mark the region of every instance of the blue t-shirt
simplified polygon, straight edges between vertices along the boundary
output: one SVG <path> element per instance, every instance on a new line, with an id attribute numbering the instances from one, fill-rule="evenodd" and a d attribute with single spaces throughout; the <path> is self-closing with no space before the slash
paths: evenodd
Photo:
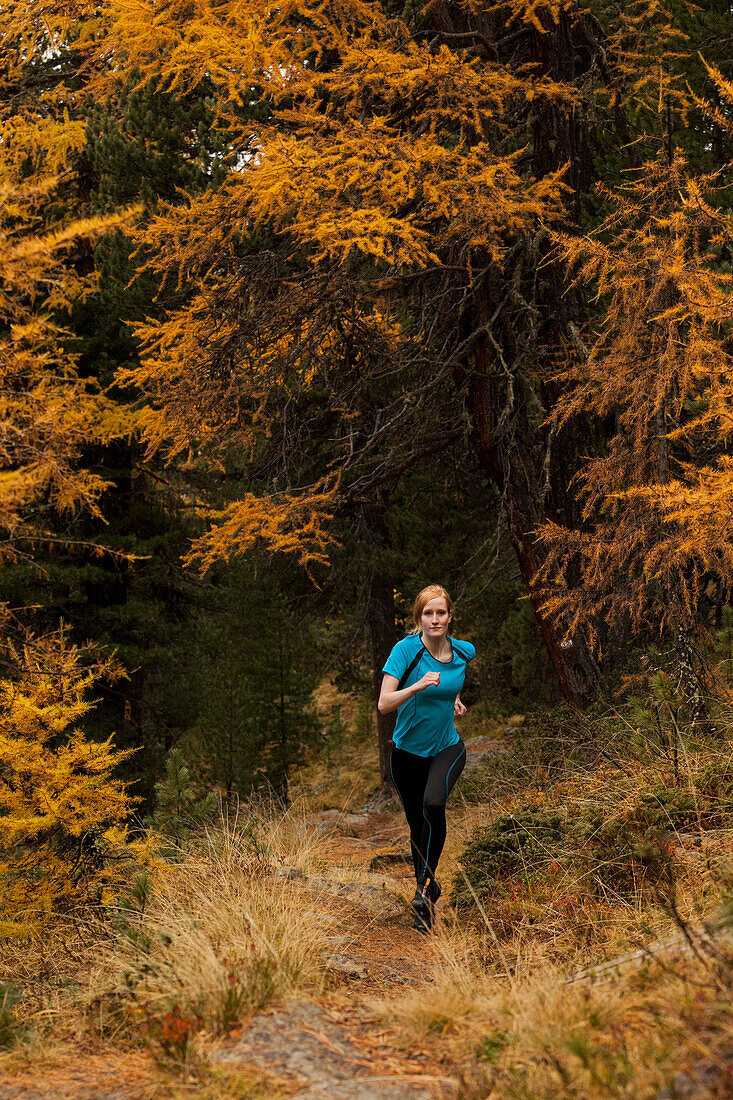
<path id="1" fill-rule="evenodd" d="M 440 671 L 440 685 L 431 685 L 399 706 L 393 739 L 395 746 L 420 756 L 433 756 L 460 740 L 454 721 L 454 703 L 464 683 L 466 666 L 475 656 L 475 647 L 469 642 L 448 637 L 454 653 L 450 662 L 437 661 L 424 646 L 420 634 L 410 634 L 394 646 L 383 668 L 383 672 L 392 675 L 399 681 L 419 652 L 420 658 L 401 688 L 413 685 L 428 671 Z"/>

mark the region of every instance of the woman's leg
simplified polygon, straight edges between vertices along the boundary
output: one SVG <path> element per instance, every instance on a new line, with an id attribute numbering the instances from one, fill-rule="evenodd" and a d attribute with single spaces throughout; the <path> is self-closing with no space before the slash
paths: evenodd
<path id="1" fill-rule="evenodd" d="M 393 782 L 401 800 L 410 830 L 411 849 L 416 878 L 419 879 L 425 864 L 428 828 L 423 812 L 424 794 L 432 759 L 419 756 L 398 748 L 393 748 L 390 761 L 390 769 Z"/>
<path id="2" fill-rule="evenodd" d="M 426 783 L 424 789 L 422 811 L 428 837 L 424 842 L 427 873 L 434 879 L 438 863 L 446 838 L 446 822 L 445 809 L 448 796 L 465 766 L 466 750 L 463 742 L 459 741 L 456 745 L 450 746 L 431 759 Z"/>

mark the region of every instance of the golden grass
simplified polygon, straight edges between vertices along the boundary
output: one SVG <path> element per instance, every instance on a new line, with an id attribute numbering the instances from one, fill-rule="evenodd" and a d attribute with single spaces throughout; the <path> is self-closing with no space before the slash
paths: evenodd
<path id="1" fill-rule="evenodd" d="M 385 1022 L 398 1029 L 405 1043 L 433 1044 L 434 1052 L 464 1080 L 463 1098 L 504 1097 L 521 1100 L 575 1096 L 587 1100 L 616 1097 L 638 1100 L 655 1097 L 675 1072 L 709 1058 L 723 1066 L 733 1047 L 733 1026 L 730 957 L 696 959 L 692 954 L 645 965 L 627 964 L 597 980 L 590 978 L 568 984 L 563 969 L 544 955 L 541 946 L 526 941 L 518 951 L 497 951 L 489 936 L 445 926 L 437 935 L 437 953 L 424 985 L 401 996 L 372 1002 L 372 1009 Z"/>
<path id="2" fill-rule="evenodd" d="M 369 1002 L 378 1019 L 397 1031 L 403 1044 L 432 1044 L 433 1052 L 463 1082 L 460 1100 L 552 1100 L 556 1098 L 653 1100 L 678 1072 L 691 1072 L 706 1059 L 721 1088 L 703 1095 L 733 1095 L 730 1062 L 733 1051 L 733 957 L 729 937 L 710 953 L 695 929 L 718 908 L 733 861 L 733 835 L 729 828 L 708 828 L 684 834 L 671 830 L 674 861 L 674 886 L 640 882 L 624 893 L 588 889 L 587 868 L 569 866 L 558 876 L 527 867 L 507 883 L 500 881 L 480 899 L 482 912 L 459 916 L 446 910 L 433 937 L 435 952 L 422 983 L 403 994 Z M 651 783 L 672 783 L 669 759 L 648 762 L 630 757 L 616 767 L 606 762 L 578 767 L 552 783 L 539 767 L 528 766 L 524 776 L 497 783 L 485 802 L 466 801 L 458 787 L 448 806 L 448 840 L 438 871 L 444 887 L 460 872 L 460 854 L 477 827 L 486 826 L 497 814 L 518 811 L 528 802 L 561 813 L 599 804 L 619 814 Z M 681 758 L 678 781 L 694 790 L 693 778 L 707 765 L 729 761 L 732 744 L 723 737 L 719 743 L 688 750 Z M 654 943 L 680 937 L 679 920 L 689 929 L 701 956 L 679 947 L 657 951 Z M 576 980 L 578 972 L 641 950 L 642 956 Z"/>
<path id="3" fill-rule="evenodd" d="M 49 942 L 3 948 L 4 973 L 16 976 L 26 992 L 25 1012 L 36 1035 L 24 1038 L 26 1062 L 39 1043 L 96 1044 L 98 1050 L 151 1049 L 164 1063 L 195 1068 L 207 1045 L 262 1005 L 294 996 L 319 996 L 327 989 L 321 937 L 344 906 L 276 875 L 280 866 L 343 881 L 376 884 L 376 878 L 348 861 L 348 845 L 314 834 L 307 821 L 322 806 L 357 809 L 376 786 L 376 750 L 355 700 L 324 684 L 321 717 L 340 713 L 345 735 L 294 777 L 295 804 L 286 811 L 266 803 L 248 803 L 186 846 L 150 884 L 138 883 L 125 906 L 95 925 L 69 923 Z M 421 945 L 425 960 L 423 979 L 367 1005 L 389 1030 L 395 1046 L 424 1045 L 462 1084 L 458 1100 L 654 1100 L 676 1073 L 706 1060 L 723 1071 L 733 1048 L 731 969 L 728 947 L 711 954 L 697 938 L 702 955 L 666 953 L 573 980 L 577 973 L 680 932 L 674 918 L 643 883 L 629 892 L 591 898 L 581 869 L 556 876 L 525 869 L 506 890 L 501 884 L 482 900 L 482 914 L 456 915 L 443 901 L 437 932 Z M 455 791 L 448 805 L 448 839 L 439 870 L 446 898 L 465 845 L 476 828 L 528 801 L 571 814 L 592 804 L 623 810 L 650 783 L 670 783 L 670 758 L 660 755 L 573 765 L 551 779 L 539 758 L 496 761 L 501 780 L 492 785 L 489 761 L 484 802 Z M 675 835 L 675 907 L 692 929 L 719 904 L 727 860 L 733 859 L 733 830 L 720 828 Z M 194 1086 L 167 1081 L 159 1095 L 256 1096 L 257 1084 L 200 1070 Z M 690 783 L 707 763 L 729 759 L 732 743 L 722 737 L 717 745 L 690 744 L 679 759 L 679 783 Z M 464 736 L 497 732 L 480 714 Z M 392 879 L 392 890 L 407 897 L 412 888 Z"/>
<path id="4" fill-rule="evenodd" d="M 508 949 L 522 954 L 529 944 L 537 944 L 545 957 L 572 972 L 671 933 L 673 925 L 647 884 L 640 882 L 632 893 L 619 893 L 609 887 L 605 893 L 589 894 L 586 872 L 580 866 L 558 875 L 527 870 L 507 883 L 498 882 L 490 899 L 483 899 L 484 915 L 462 915 L 460 923 L 491 924 L 490 938 L 494 934 Z M 733 831 L 723 829 L 707 831 L 702 838 L 692 838 L 671 831 L 675 874 L 675 898 L 680 914 L 692 923 L 705 918 L 719 905 L 721 886 L 733 864 Z M 448 836 L 438 874 L 446 892 L 454 878 L 462 875 L 460 860 L 463 848 L 478 827 L 486 825 L 493 815 L 488 806 L 460 803 L 460 794 L 448 808 Z"/>
<path id="5" fill-rule="evenodd" d="M 274 1000 L 284 999 L 301 992 L 321 992 L 324 981 L 324 968 L 319 948 L 324 926 L 318 910 L 303 903 L 285 880 L 274 880 L 260 867 L 248 865 L 238 836 L 228 833 L 211 835 L 210 842 L 162 877 L 153 893 L 149 909 L 120 915 L 119 928 L 111 943 L 103 945 L 89 1000 L 98 1009 L 100 1023 L 124 1024 L 131 1017 L 154 1031 L 172 1012 L 182 1021 L 168 1020 L 168 1032 L 204 1029 L 211 1034 L 222 1034 L 245 1014 Z"/>
<path id="6" fill-rule="evenodd" d="M 310 839 L 304 824 L 305 804 L 282 813 L 264 803 L 251 803 L 228 815 L 153 876 L 141 878 L 131 886 L 129 897 L 97 921 L 67 922 L 45 940 L 3 947 L 3 971 L 25 988 L 24 1015 L 32 1030 L 25 1042 L 35 1045 L 86 1036 L 122 1044 L 144 1038 L 171 1057 L 185 1054 L 195 1036 L 220 1034 L 249 1012 L 273 1000 L 321 992 L 326 981 L 320 940 L 325 928 L 323 912 L 309 904 L 276 873 L 279 866 L 293 866 L 306 873 L 322 870 L 319 843 Z"/>

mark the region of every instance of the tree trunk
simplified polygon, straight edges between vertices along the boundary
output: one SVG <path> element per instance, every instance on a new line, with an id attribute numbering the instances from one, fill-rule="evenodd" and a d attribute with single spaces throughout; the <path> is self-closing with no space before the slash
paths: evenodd
<path id="1" fill-rule="evenodd" d="M 549 262 L 547 241 L 540 235 L 517 246 L 514 270 L 492 269 L 475 299 L 467 320 L 474 333 L 485 333 L 475 341 L 468 393 L 476 452 L 482 467 L 502 493 L 509 531 L 537 624 L 565 701 L 573 707 L 584 707 L 598 695 L 601 681 L 599 668 L 583 635 L 570 638 L 539 609 L 543 597 L 534 582 L 544 561 L 544 550 L 535 533 L 548 517 L 575 527 L 581 520 L 567 491 L 574 455 L 569 431 L 564 432 L 561 462 L 553 424 L 541 423 L 554 402 L 548 381 L 557 371 L 557 365 L 574 354 L 569 337 L 572 324 L 582 320 L 583 303 L 569 290 L 557 265 Z M 572 187 L 576 220 L 595 176 L 583 114 L 555 98 L 538 96 L 534 108 L 532 171 L 538 179 L 567 163 L 566 180 Z M 533 32 L 530 47 L 532 60 L 544 74 L 560 81 L 574 81 L 578 70 L 577 28 L 564 10 L 556 23 L 548 17 L 545 33 Z"/>
<path id="2" fill-rule="evenodd" d="M 567 643 L 555 624 L 540 609 L 541 599 L 534 582 L 543 560 L 542 549 L 534 533 L 544 517 L 538 505 L 535 493 L 537 483 L 522 475 L 529 472 L 526 468 L 515 436 L 511 463 L 504 477 L 496 478 L 496 457 L 492 457 L 483 467 L 497 484 L 503 494 L 509 532 L 540 633 L 556 674 L 563 697 L 569 705 L 578 708 L 586 706 L 598 696 L 601 682 L 600 671 L 583 636 L 576 636 Z M 485 438 L 479 448 L 479 454 L 489 449 Z"/>
<path id="3" fill-rule="evenodd" d="M 510 536 L 543 642 L 555 671 L 563 697 L 572 707 L 583 707 L 599 695 L 600 671 L 583 636 L 565 640 L 564 633 L 540 610 L 541 596 L 534 583 L 544 559 L 543 549 L 535 534 L 542 522 L 557 509 L 548 475 L 552 429 L 538 425 L 536 411 L 530 416 L 530 406 L 539 402 L 522 373 L 521 360 L 535 341 L 535 333 L 521 333 L 515 311 L 501 305 L 507 299 L 505 275 L 497 271 L 488 277 L 475 299 L 468 323 L 474 333 L 486 333 L 475 340 L 470 364 L 467 364 L 467 402 L 472 424 L 474 445 L 480 466 L 495 483 L 502 495 Z M 533 353 L 543 354 L 538 346 Z"/>
<path id="4" fill-rule="evenodd" d="M 289 776 L 288 743 L 286 712 L 285 671 L 283 653 L 283 639 L 281 630 L 278 630 L 278 681 L 279 741 L 279 762 L 275 777 L 275 788 L 285 808 L 290 804 L 289 793 Z"/>
<path id="5" fill-rule="evenodd" d="M 539 630 L 556 674 L 563 697 L 568 704 L 576 708 L 584 707 L 598 697 L 601 684 L 600 671 L 583 634 L 579 634 L 567 639 L 554 623 L 540 610 L 541 596 L 534 583 L 543 559 L 542 546 L 533 534 L 543 517 L 536 509 L 537 501 L 527 494 L 521 494 L 513 483 L 517 470 L 512 470 L 506 486 L 506 511 L 510 534 Z"/>

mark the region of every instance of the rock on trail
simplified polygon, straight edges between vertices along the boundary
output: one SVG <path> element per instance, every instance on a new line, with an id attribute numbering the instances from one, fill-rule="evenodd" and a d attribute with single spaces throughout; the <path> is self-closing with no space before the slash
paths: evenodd
<path id="1" fill-rule="evenodd" d="M 343 882 L 331 880 L 318 876 L 312 876 L 306 880 L 305 885 L 307 889 L 318 893 L 323 893 L 347 899 L 383 916 L 400 916 L 406 912 L 406 907 L 403 901 L 389 891 L 381 882 L 377 885 L 365 884 L 361 882 Z"/>
<path id="2" fill-rule="evenodd" d="M 380 876 L 370 875 L 372 882 L 356 881 L 343 881 L 322 876 L 307 876 L 294 867 L 284 866 L 271 873 L 270 878 L 289 881 L 317 895 L 324 895 L 347 900 L 384 917 L 398 917 L 406 912 L 406 905 L 397 895 L 389 891 Z M 368 876 L 362 875 L 362 879 Z"/>
<path id="3" fill-rule="evenodd" d="M 503 738 L 488 738 L 479 736 L 466 740 L 466 763 L 463 771 L 463 775 L 469 774 L 479 766 L 486 758 L 506 751 L 506 743 Z M 514 732 L 513 727 L 507 727 L 506 733 Z"/>
<path id="4" fill-rule="evenodd" d="M 275 1077 L 287 1080 L 300 1087 L 294 1096 L 301 1100 L 429 1100 L 454 1094 L 457 1084 L 454 1079 L 418 1072 L 420 1067 L 403 1058 L 404 1073 L 384 1072 L 394 1067 L 381 1065 L 359 1048 L 350 1036 L 346 1027 L 318 1004 L 306 1001 L 294 1001 L 282 1007 L 256 1014 L 241 1039 L 222 1047 L 212 1055 L 212 1063 L 231 1069 L 240 1066 L 254 1066 Z"/>

